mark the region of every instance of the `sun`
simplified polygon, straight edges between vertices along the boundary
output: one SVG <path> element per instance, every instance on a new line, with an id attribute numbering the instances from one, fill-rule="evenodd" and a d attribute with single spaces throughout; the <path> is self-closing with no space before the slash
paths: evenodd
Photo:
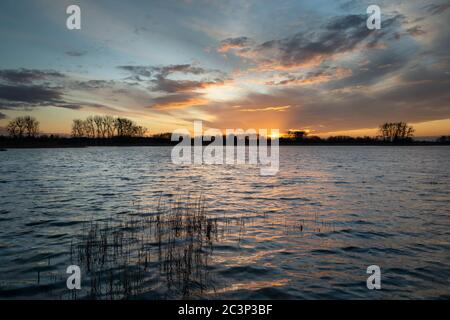
<path id="1" fill-rule="evenodd" d="M 278 133 L 272 133 L 268 135 L 270 137 L 268 138 L 275 139 L 279 139 L 280 137 L 280 133 L 276 132 Z"/>

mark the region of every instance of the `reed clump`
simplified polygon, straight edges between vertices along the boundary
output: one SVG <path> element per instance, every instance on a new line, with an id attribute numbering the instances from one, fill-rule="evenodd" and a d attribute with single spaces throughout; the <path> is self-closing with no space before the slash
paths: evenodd
<path id="1" fill-rule="evenodd" d="M 218 218 L 208 214 L 205 209 L 205 202 L 202 196 L 193 198 L 188 196 L 168 202 L 159 201 L 156 209 L 152 212 L 145 212 L 140 209 L 118 222 L 111 219 L 103 222 L 91 222 L 86 225 L 79 241 L 71 244 L 70 255 L 73 264 L 78 264 L 87 277 L 82 285 L 88 288 L 87 297 L 91 299 L 114 299 L 138 297 L 163 283 L 167 288 L 167 295 L 174 297 L 189 297 L 196 294 L 200 294 L 212 283 L 208 270 L 208 263 L 213 251 L 213 244 L 223 237 L 225 223 L 219 223 Z"/>

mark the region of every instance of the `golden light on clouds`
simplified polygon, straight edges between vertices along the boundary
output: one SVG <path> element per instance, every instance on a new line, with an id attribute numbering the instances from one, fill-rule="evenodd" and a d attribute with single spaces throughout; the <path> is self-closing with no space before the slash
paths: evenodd
<path id="1" fill-rule="evenodd" d="M 259 112 L 272 111 L 283 112 L 291 107 L 292 106 L 289 105 L 285 106 L 278 106 L 272 107 L 258 108 L 250 109 L 252 108 L 241 109 L 238 111 L 243 112 Z"/>
<path id="2" fill-rule="evenodd" d="M 236 99 L 240 97 L 242 93 L 242 89 L 231 83 L 230 84 L 214 85 L 210 86 L 203 90 L 199 91 L 203 93 L 205 98 L 211 101 L 219 101 L 217 102 L 226 101 L 230 101 Z"/>

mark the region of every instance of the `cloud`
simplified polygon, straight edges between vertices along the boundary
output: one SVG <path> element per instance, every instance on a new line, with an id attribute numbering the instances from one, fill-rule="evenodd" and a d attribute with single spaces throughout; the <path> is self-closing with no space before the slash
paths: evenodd
<path id="1" fill-rule="evenodd" d="M 113 88 L 116 84 L 117 83 L 113 80 L 89 80 L 85 81 L 75 81 L 69 85 L 71 88 L 77 90 L 96 90 L 108 88 Z"/>
<path id="2" fill-rule="evenodd" d="M 342 78 L 336 77 L 330 80 L 324 81 L 324 85 L 320 87 L 300 85 L 291 82 L 330 76 L 339 72 L 334 67 L 315 69 L 305 74 L 290 78 L 291 74 L 283 74 L 287 83 L 276 82 L 264 93 L 252 92 L 241 98 L 221 104 L 214 104 L 209 107 L 218 120 L 210 126 L 226 128 L 231 126 L 256 126 L 286 130 L 290 128 L 307 126 L 321 133 L 343 130 L 374 128 L 385 121 L 405 121 L 413 123 L 444 119 L 450 119 L 450 91 L 446 88 L 450 87 L 450 75 L 447 64 L 445 68 L 439 64 L 429 64 L 422 60 L 420 54 L 404 56 L 401 51 L 390 49 L 373 52 L 367 56 L 358 57 L 362 62 L 359 66 L 355 60 L 352 66 L 352 73 Z M 279 106 L 291 106 L 280 112 L 275 112 Z"/>
<path id="3" fill-rule="evenodd" d="M 154 69 L 160 74 L 164 76 L 166 76 L 170 74 L 178 72 L 186 74 L 191 74 L 198 75 L 207 73 L 207 70 L 203 69 L 204 68 L 194 66 L 190 64 L 180 64 L 178 65 L 172 65 L 161 67 L 155 67 Z"/>
<path id="4" fill-rule="evenodd" d="M 15 70 L 11 69 L 7 69 L 5 70 L 0 70 L 0 80 L 2 80 L 11 83 L 19 83 L 26 84 L 31 83 L 34 81 L 42 80 L 46 80 L 52 78 L 64 78 L 65 76 L 59 72 L 55 71 L 47 70 L 23 69 L 19 69 Z"/>
<path id="5" fill-rule="evenodd" d="M 207 105 L 209 101 L 204 98 L 202 94 L 190 92 L 181 93 L 173 94 L 155 98 L 153 100 L 153 105 L 149 108 L 162 110 L 173 109 L 179 109 L 188 107 L 197 106 Z"/>
<path id="6" fill-rule="evenodd" d="M 450 118 L 450 93 L 445 93 L 445 88 L 450 84 L 448 81 L 442 84 L 428 83 L 406 83 L 402 85 L 389 87 L 373 95 L 365 91 L 343 93 L 329 92 L 325 96 L 318 90 L 291 88 L 276 90 L 269 94 L 262 94 L 254 93 L 242 99 L 230 102 L 220 106 L 214 106 L 214 114 L 218 120 L 210 125 L 225 128 L 239 125 L 243 127 L 255 126 L 264 128 L 279 128 L 282 132 L 295 127 L 306 127 L 313 128 L 319 133 L 342 130 L 373 128 L 386 121 L 395 121 L 420 122 Z M 281 103 L 291 107 L 278 110 Z M 233 108 L 234 104 L 239 104 L 239 108 Z M 266 114 L 270 112 L 270 118 Z"/>
<path id="7" fill-rule="evenodd" d="M 140 80 L 143 78 L 149 78 L 155 75 L 159 75 L 165 77 L 171 74 L 176 73 L 189 74 L 198 75 L 207 73 L 208 71 L 200 67 L 197 67 L 190 64 L 179 64 L 175 65 L 171 65 L 159 67 L 160 66 L 142 66 L 128 65 L 118 66 L 118 68 L 126 71 L 131 73 L 133 79 Z"/>
<path id="8" fill-rule="evenodd" d="M 61 94 L 58 90 L 48 88 L 40 86 L 6 85 L 0 85 L 0 100 L 3 100 L 28 104 L 32 104 L 43 105 L 56 102 L 60 102 Z"/>
<path id="9" fill-rule="evenodd" d="M 288 105 L 286 106 L 278 106 L 261 108 L 247 109 L 240 109 L 237 111 L 242 112 L 263 112 L 270 111 L 283 112 L 290 108 L 292 106 Z"/>
<path id="10" fill-rule="evenodd" d="M 63 88 L 58 84 L 64 80 L 68 80 L 65 74 L 52 70 L 22 69 L 6 69 L 0 70 L 0 109 L 8 110 L 15 109 L 30 109 L 36 107 L 52 106 L 65 108 L 76 109 L 73 105 L 66 103 L 63 98 Z"/>
<path id="11" fill-rule="evenodd" d="M 153 91 L 160 91 L 170 93 L 183 92 L 194 91 L 192 90 L 203 89 L 215 85 L 223 84 L 223 81 L 219 79 L 212 81 L 207 81 L 179 80 L 174 80 L 168 79 L 162 76 L 159 76 L 151 82 L 155 85 L 152 88 Z"/>
<path id="12" fill-rule="evenodd" d="M 438 4 L 440 5 L 435 4 L 431 4 L 424 7 L 425 9 L 433 15 L 436 15 L 442 13 L 446 11 L 450 11 L 450 4 L 446 3 L 448 4 Z"/>
<path id="13" fill-rule="evenodd" d="M 140 77 L 151 77 L 154 73 L 154 68 L 149 66 L 139 66 L 129 65 L 126 65 L 122 66 L 118 66 L 117 68 L 128 72 L 132 74 L 133 79 L 140 80 Z"/>
<path id="14" fill-rule="evenodd" d="M 117 111 L 115 109 L 105 105 L 101 104 L 91 103 L 86 103 L 80 102 L 78 103 L 65 103 L 57 105 L 59 107 L 74 110 L 79 110 L 84 108 L 99 109 L 110 110 Z"/>
<path id="15" fill-rule="evenodd" d="M 381 50 L 373 54 L 366 55 L 361 58 L 365 59 L 363 66 L 352 66 L 352 72 L 346 76 L 339 77 L 337 72 L 334 78 L 330 82 L 325 85 L 325 88 L 330 90 L 341 89 L 355 86 L 368 88 L 370 86 L 379 84 L 384 79 L 395 74 L 401 73 L 401 70 L 407 66 L 409 60 L 405 58 L 403 54 L 394 50 Z"/>
<path id="16" fill-rule="evenodd" d="M 366 21 L 367 17 L 364 15 L 348 15 L 333 18 L 327 23 L 317 30 L 312 31 L 303 31 L 284 38 L 271 40 L 255 45 L 245 37 L 239 38 L 222 40 L 217 49 L 221 52 L 226 52 L 233 48 L 233 53 L 238 56 L 251 60 L 257 65 L 259 70 L 286 70 L 307 67 L 316 66 L 327 60 L 331 60 L 334 56 L 352 51 L 360 46 L 368 48 L 372 48 L 402 20 L 402 16 L 398 15 L 388 18 L 383 21 L 383 31 L 375 31 L 369 30 L 366 26 Z"/>
<path id="17" fill-rule="evenodd" d="M 69 51 L 66 51 L 65 54 L 72 57 L 79 57 L 87 55 L 88 52 L 86 51 L 73 50 Z"/>
<path id="18" fill-rule="evenodd" d="M 167 109 L 177 109 L 195 106 L 205 105 L 209 102 L 202 91 L 212 86 L 220 86 L 225 84 L 225 77 L 224 73 L 217 70 L 206 69 L 192 64 L 174 64 L 176 65 L 158 66 L 119 66 L 118 68 L 126 71 L 131 74 L 125 80 L 132 80 L 146 88 L 153 96 L 158 95 L 150 99 L 153 101 L 149 108 L 162 110 Z"/>
<path id="19" fill-rule="evenodd" d="M 419 25 L 417 25 L 407 29 L 406 31 L 409 35 L 414 36 L 419 36 L 423 35 L 427 33 L 426 31 L 422 29 L 423 27 Z"/>
<path id="20" fill-rule="evenodd" d="M 282 80 L 274 81 L 274 80 L 266 82 L 267 85 L 274 85 L 278 86 L 285 85 L 308 85 L 317 84 L 334 80 L 345 78 L 352 75 L 352 70 L 347 68 L 335 67 L 325 67 L 327 68 L 311 71 L 305 74 L 297 75 L 292 74 L 288 74 L 284 76 Z"/>
<path id="21" fill-rule="evenodd" d="M 79 110 L 83 108 L 108 109 L 113 109 L 103 104 L 89 103 L 75 100 L 70 102 L 65 96 L 72 90 L 95 90 L 107 88 L 112 88 L 115 83 L 113 80 L 94 80 L 80 81 L 70 78 L 63 74 L 55 71 L 41 70 L 18 69 L 16 70 L 0 70 L 0 109 L 6 110 L 19 109 L 23 109 L 27 110 L 38 107 L 56 107 L 74 110 Z"/>
<path id="22" fill-rule="evenodd" d="M 74 110 L 79 110 L 83 108 L 83 106 L 76 104 L 59 104 L 58 107 Z"/>
<path id="23" fill-rule="evenodd" d="M 0 112 L 0 120 L 6 119 L 8 117 L 6 115 Z"/>
<path id="24" fill-rule="evenodd" d="M 223 53 L 230 51 L 228 50 L 237 49 L 242 49 L 249 46 L 252 42 L 248 37 L 242 36 L 243 37 L 232 38 L 228 38 L 224 40 L 221 41 L 217 49 L 218 52 Z"/>

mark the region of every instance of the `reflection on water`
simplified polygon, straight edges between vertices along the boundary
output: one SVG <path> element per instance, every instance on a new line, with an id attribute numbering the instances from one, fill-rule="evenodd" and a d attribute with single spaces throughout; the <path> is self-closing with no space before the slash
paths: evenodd
<path id="1" fill-rule="evenodd" d="M 151 298 L 295 298 L 449 298 L 450 261 L 449 176 L 450 147 L 280 147 L 280 170 L 277 176 L 259 176 L 259 169 L 251 165 L 176 166 L 170 163 L 170 148 L 142 147 L 138 148 L 112 148 L 9 150 L 0 155 L 0 298 Z M 80 263 L 83 274 L 83 290 L 75 296 L 65 288 L 67 265 Z M 366 288 L 366 267 L 373 264 L 380 265 L 382 273 L 382 291 L 371 291 Z"/>

